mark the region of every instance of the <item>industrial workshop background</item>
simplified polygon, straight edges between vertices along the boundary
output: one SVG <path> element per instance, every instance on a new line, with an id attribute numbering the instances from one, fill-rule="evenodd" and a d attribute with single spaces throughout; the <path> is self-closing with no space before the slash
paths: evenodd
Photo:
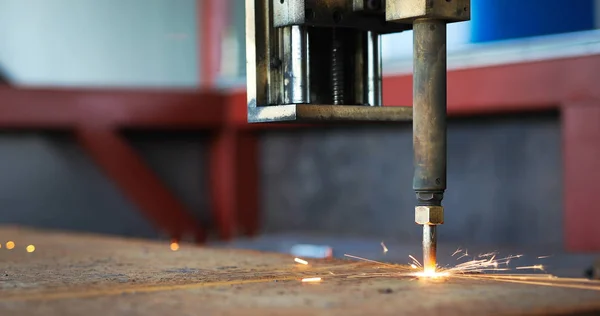
<path id="1" fill-rule="evenodd" d="M 244 0 L 0 0 L 0 223 L 151 238 L 180 238 L 201 241 L 290 232 L 338 236 L 361 236 L 418 242 L 420 227 L 401 223 L 414 222 L 412 180 L 412 138 L 410 125 L 319 127 L 315 126 L 255 125 L 246 124 L 244 16 Z M 595 202 L 600 178 L 600 21 L 600 1 L 570 1 L 567 15 L 562 1 L 508 0 L 498 1 L 472 0 L 471 22 L 448 25 L 448 109 L 450 116 L 448 135 L 448 190 L 445 197 L 446 223 L 439 233 L 447 242 L 489 245 L 553 246 L 583 252 L 600 250 L 600 237 L 594 224 L 600 221 L 600 206 Z M 384 97 L 385 105 L 410 105 L 412 100 L 411 59 L 411 32 L 383 37 Z"/>

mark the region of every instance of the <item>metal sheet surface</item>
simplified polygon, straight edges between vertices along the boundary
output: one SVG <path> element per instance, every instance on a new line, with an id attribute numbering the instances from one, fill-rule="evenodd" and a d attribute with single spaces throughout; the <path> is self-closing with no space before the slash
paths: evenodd
<path id="1" fill-rule="evenodd" d="M 214 249 L 182 244 L 177 251 L 170 250 L 168 242 L 153 242 L 86 235 L 41 232 L 10 228 L 0 229 L 0 239 L 3 243 L 0 249 L 0 314 L 5 315 L 294 315 L 383 315 L 419 314 L 470 315 L 546 314 L 600 311 L 600 291 L 503 282 L 468 278 L 450 278 L 439 280 L 420 280 L 413 277 L 393 277 L 363 278 L 364 274 L 392 272 L 399 268 L 372 263 L 343 260 L 310 261 L 308 266 L 296 264 L 290 256 L 233 249 Z M 321 276 L 323 281 L 313 284 L 300 282 L 301 278 Z M 25 249 L 28 244 L 35 244 L 36 250 L 29 254 Z M 4 243 L 9 240 L 15 242 L 15 247 L 9 250 Z"/>

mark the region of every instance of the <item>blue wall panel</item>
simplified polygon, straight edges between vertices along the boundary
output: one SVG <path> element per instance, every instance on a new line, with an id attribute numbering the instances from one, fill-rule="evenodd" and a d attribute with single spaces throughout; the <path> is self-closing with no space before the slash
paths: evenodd
<path id="1" fill-rule="evenodd" d="M 472 0 L 472 31 L 471 42 L 483 42 L 516 38 L 589 30 L 595 28 L 595 5 L 593 0 L 578 0 L 574 1 L 554 0 L 503 0 L 499 1 L 481 0 Z"/>

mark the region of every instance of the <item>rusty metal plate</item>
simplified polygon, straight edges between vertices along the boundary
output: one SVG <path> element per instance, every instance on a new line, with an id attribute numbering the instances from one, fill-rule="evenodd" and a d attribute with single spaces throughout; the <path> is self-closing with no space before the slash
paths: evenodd
<path id="1" fill-rule="evenodd" d="M 278 122 L 380 122 L 404 122 L 412 120 L 412 107 L 403 106 L 383 107 L 359 106 L 319 105 L 296 104 L 291 105 L 252 107 L 248 107 L 248 122 L 253 123 Z"/>
<path id="2" fill-rule="evenodd" d="M 3 228 L 0 232 L 0 241 L 14 241 L 13 248 L 0 247 L 0 315 L 34 315 L 57 316 L 84 315 L 89 316 L 116 315 L 339 315 L 547 315 L 600 312 L 600 291 L 588 289 L 592 281 L 581 280 L 578 287 L 561 282 L 553 282 L 562 286 L 545 286 L 531 282 L 484 279 L 473 277 L 461 277 L 442 279 L 418 279 L 408 276 L 395 276 L 394 271 L 403 266 L 344 260 L 310 260 L 308 265 L 296 264 L 291 256 L 253 251 L 230 249 L 215 249 L 184 244 L 176 251 L 169 250 L 169 241 L 157 242 L 86 235 Z M 321 282 L 305 283 L 300 280 L 307 277 L 322 277 Z M 35 252 L 25 250 L 28 244 L 36 244 Z"/>

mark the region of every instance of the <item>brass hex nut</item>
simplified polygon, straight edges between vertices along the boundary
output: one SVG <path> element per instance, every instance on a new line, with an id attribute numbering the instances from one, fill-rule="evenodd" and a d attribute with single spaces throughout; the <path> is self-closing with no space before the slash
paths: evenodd
<path id="1" fill-rule="evenodd" d="M 436 225 L 444 223 L 444 210 L 442 206 L 417 206 L 415 209 L 415 223 L 422 225 Z"/>
<path id="2" fill-rule="evenodd" d="M 470 0 L 386 0 L 386 20 L 390 22 L 411 23 L 416 19 L 425 18 L 444 20 L 448 22 L 457 22 L 470 20 Z"/>

